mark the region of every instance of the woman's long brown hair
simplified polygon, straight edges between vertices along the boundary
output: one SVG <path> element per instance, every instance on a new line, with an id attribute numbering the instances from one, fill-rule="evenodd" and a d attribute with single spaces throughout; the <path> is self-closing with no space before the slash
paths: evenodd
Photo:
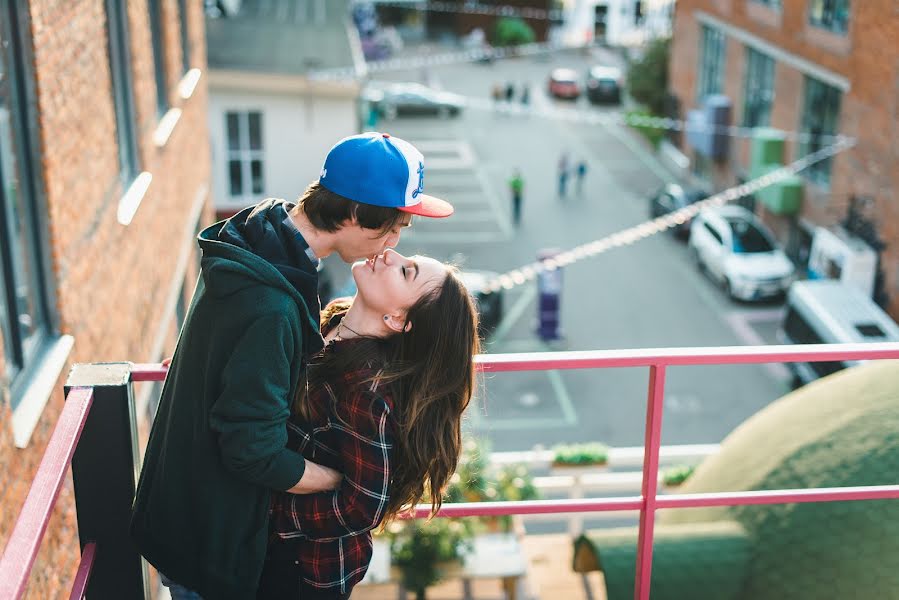
<path id="1" fill-rule="evenodd" d="M 388 386 L 394 403 L 393 414 L 397 425 L 389 498 L 385 513 L 385 522 L 427 497 L 431 499 L 432 517 L 441 505 L 443 491 L 456 469 L 461 448 L 461 423 L 463 414 L 474 392 L 475 374 L 473 358 L 480 350 L 477 313 L 469 293 L 451 268 L 442 284 L 418 300 L 408 311 L 407 322 L 412 324 L 410 331 L 385 338 L 360 338 L 340 352 L 326 349 L 311 361 L 306 370 L 307 386 L 300 386 L 294 410 L 308 420 L 313 412 L 307 400 L 307 390 L 345 380 L 346 375 L 364 368 L 378 371 L 379 386 Z M 347 302 L 330 304 L 322 314 L 322 328 L 326 329 L 329 321 L 347 311 L 351 303 Z M 368 380 L 347 383 L 354 385 L 371 384 Z"/>

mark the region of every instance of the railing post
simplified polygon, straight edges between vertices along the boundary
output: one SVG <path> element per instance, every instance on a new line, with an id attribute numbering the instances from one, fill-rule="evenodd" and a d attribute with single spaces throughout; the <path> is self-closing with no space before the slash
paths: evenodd
<path id="1" fill-rule="evenodd" d="M 130 512 L 136 488 L 139 460 L 135 406 L 130 377 L 131 363 L 76 364 L 70 372 L 65 388 L 66 395 L 74 387 L 94 387 L 94 402 L 72 460 L 72 469 L 81 549 L 91 542 L 96 543 L 96 558 L 86 594 L 88 598 L 123 598 L 148 600 L 150 596 L 147 566 L 129 537 Z"/>
<path id="2" fill-rule="evenodd" d="M 650 368 L 644 449 L 644 464 L 642 484 L 642 492 L 643 506 L 640 513 L 637 548 L 635 576 L 635 600 L 648 600 L 650 595 L 654 524 L 658 483 L 659 455 L 663 409 L 665 374 L 665 365 L 654 364 Z"/>

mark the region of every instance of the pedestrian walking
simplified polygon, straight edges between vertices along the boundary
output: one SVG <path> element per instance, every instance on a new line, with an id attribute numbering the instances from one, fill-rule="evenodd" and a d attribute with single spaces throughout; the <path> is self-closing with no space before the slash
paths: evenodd
<path id="1" fill-rule="evenodd" d="M 520 224 L 521 216 L 521 209 L 523 197 L 524 180 L 519 169 L 515 169 L 513 175 L 509 181 L 509 187 L 511 195 L 512 207 L 512 220 L 514 225 L 517 226 Z"/>
<path id="2" fill-rule="evenodd" d="M 505 98 L 506 102 L 511 103 L 514 98 L 515 92 L 515 87 L 512 82 L 508 82 L 505 88 Z"/>
<path id="3" fill-rule="evenodd" d="M 530 87 L 527 83 L 523 83 L 522 88 L 521 99 L 520 99 L 522 106 L 528 106 L 530 102 Z"/>
<path id="4" fill-rule="evenodd" d="M 569 158 L 567 152 L 563 152 L 560 157 L 558 163 L 558 194 L 560 198 L 565 198 L 566 196 L 567 183 L 570 169 L 569 162 Z"/>
<path id="5" fill-rule="evenodd" d="M 577 178 L 576 182 L 577 188 L 577 193 L 579 196 L 583 196 L 583 186 L 585 177 L 588 169 L 587 164 L 585 159 L 581 159 L 578 163 L 575 170 Z"/>

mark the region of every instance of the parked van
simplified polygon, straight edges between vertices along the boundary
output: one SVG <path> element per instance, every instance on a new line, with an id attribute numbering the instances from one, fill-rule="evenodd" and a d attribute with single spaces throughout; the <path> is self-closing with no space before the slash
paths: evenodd
<path id="1" fill-rule="evenodd" d="M 899 342 L 899 326 L 868 297 L 851 284 L 836 280 L 795 281 L 790 287 L 787 295 L 786 310 L 777 335 L 782 344 L 854 343 L 875 342 Z M 851 366 L 857 365 L 859 361 L 829 361 L 810 363 L 786 363 L 794 376 L 794 387 L 801 385 Z"/>

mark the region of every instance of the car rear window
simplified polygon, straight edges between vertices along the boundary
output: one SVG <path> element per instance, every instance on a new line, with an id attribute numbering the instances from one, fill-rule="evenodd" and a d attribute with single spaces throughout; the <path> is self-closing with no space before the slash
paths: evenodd
<path id="1" fill-rule="evenodd" d="M 751 253 L 770 252 L 774 250 L 773 246 L 767 236 L 756 226 L 750 222 L 743 219 L 734 219 L 727 220 L 732 231 L 733 243 L 733 251 L 736 253 Z"/>

